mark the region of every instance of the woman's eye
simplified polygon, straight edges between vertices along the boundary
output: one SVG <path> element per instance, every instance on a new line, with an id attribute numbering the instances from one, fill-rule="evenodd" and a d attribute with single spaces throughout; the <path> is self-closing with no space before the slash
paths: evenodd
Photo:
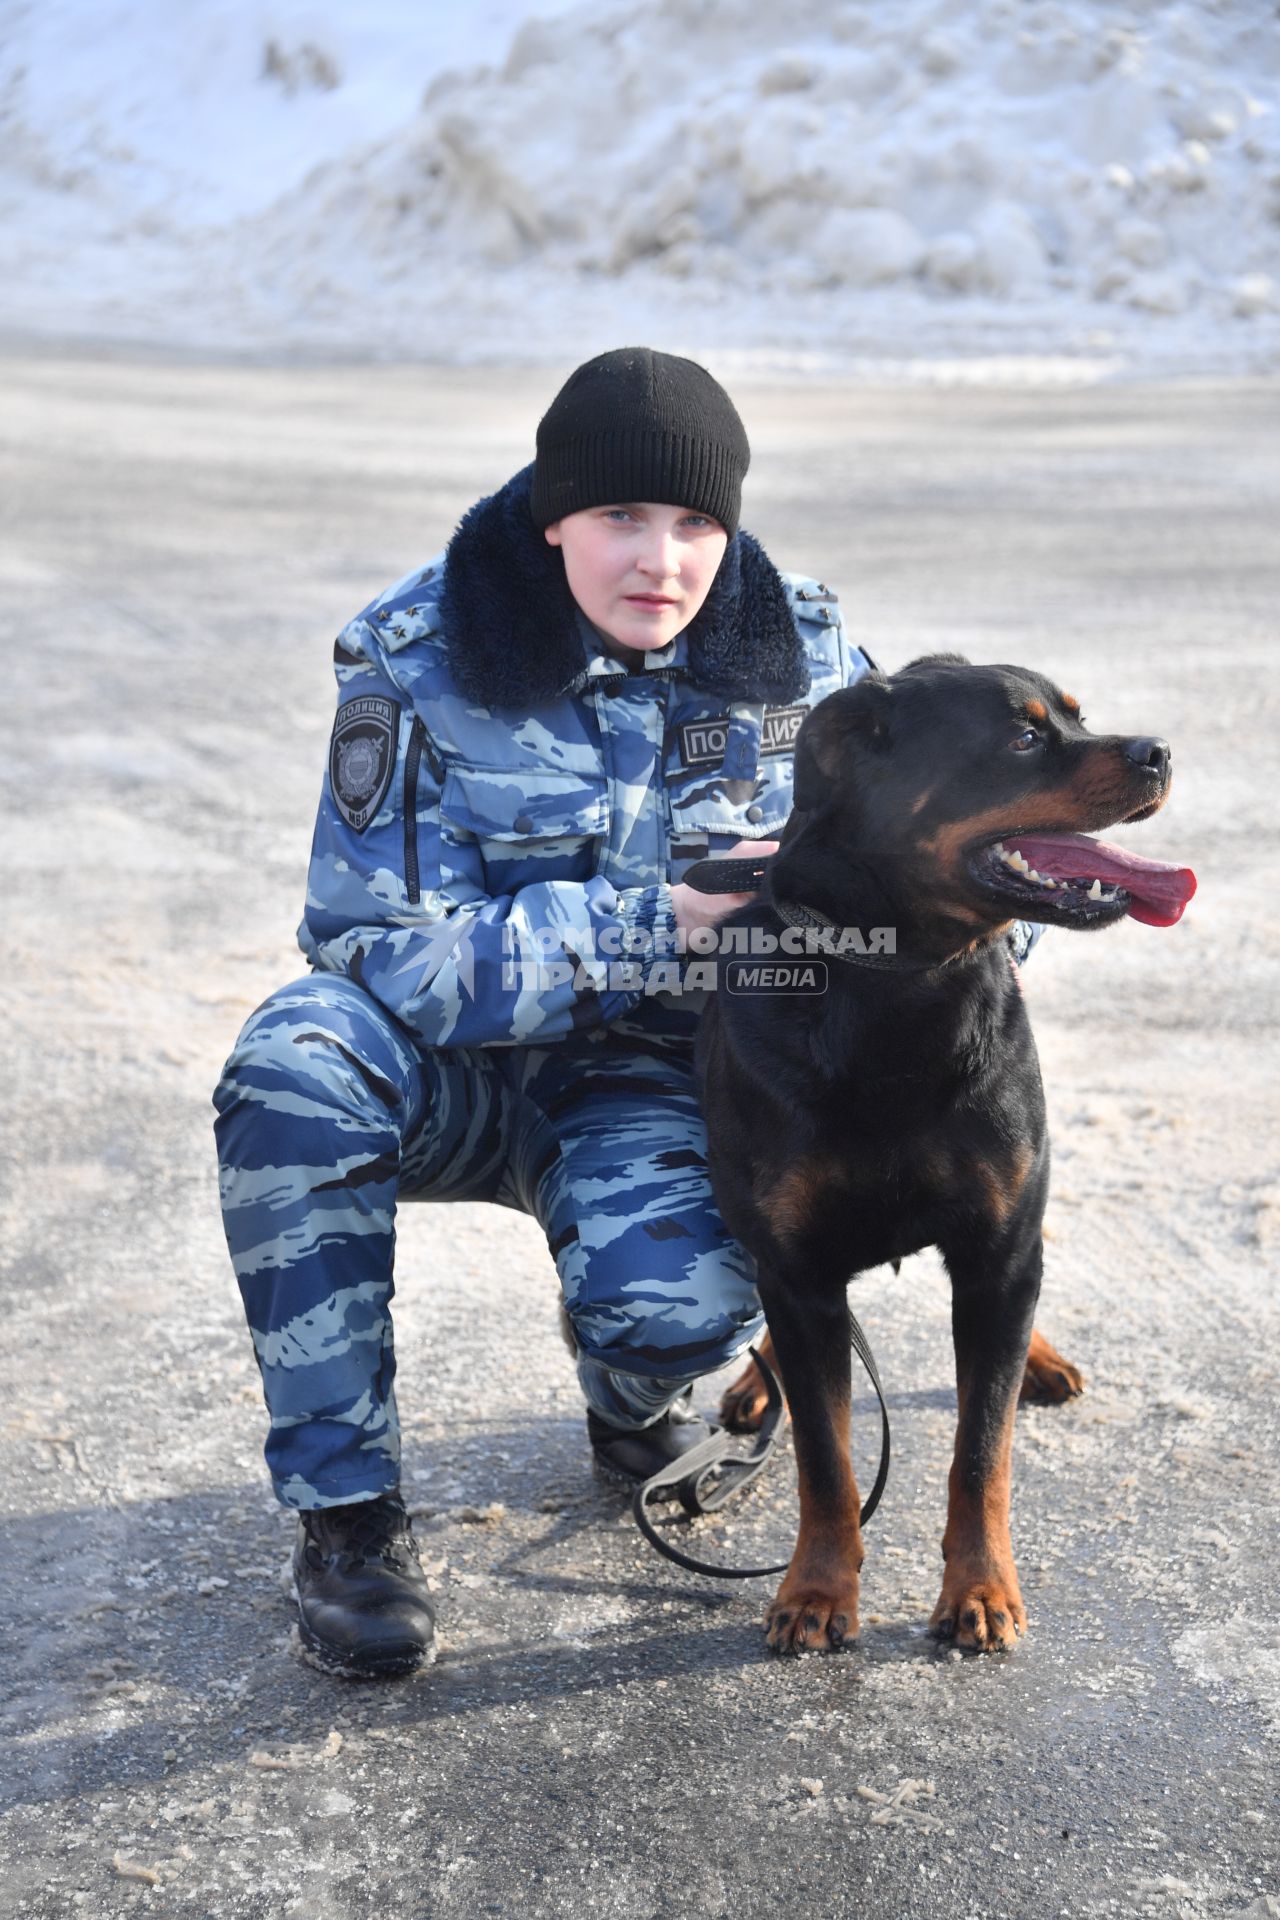
<path id="1" fill-rule="evenodd" d="M 1029 728 L 1016 738 L 1012 744 L 1013 751 L 1025 752 L 1030 750 L 1040 743 L 1041 736 L 1035 728 Z"/>
<path id="2" fill-rule="evenodd" d="M 604 517 L 608 520 L 616 522 L 629 522 L 633 517 L 627 509 L 611 509 L 606 511 Z"/>

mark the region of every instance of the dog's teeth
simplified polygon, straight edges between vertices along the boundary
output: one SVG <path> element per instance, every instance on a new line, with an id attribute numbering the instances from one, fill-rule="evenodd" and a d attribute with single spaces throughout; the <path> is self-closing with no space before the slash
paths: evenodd
<path id="1" fill-rule="evenodd" d="M 995 843 L 994 849 L 999 855 L 1003 856 L 1005 851 L 1004 849 L 1003 842 L 999 841 Z"/>
<path id="2" fill-rule="evenodd" d="M 1021 873 L 1026 874 L 1029 869 L 1029 864 L 1021 853 L 1016 850 L 1005 855 L 1007 862 Z"/>
<path id="3" fill-rule="evenodd" d="M 1043 883 L 1043 878 L 1035 868 L 1029 868 L 1027 877 L 1034 882 Z"/>
<path id="4" fill-rule="evenodd" d="M 1101 883 L 1099 879 L 1095 878 L 1086 896 L 1088 899 L 1098 900 L 1102 899 L 1103 895 Z"/>

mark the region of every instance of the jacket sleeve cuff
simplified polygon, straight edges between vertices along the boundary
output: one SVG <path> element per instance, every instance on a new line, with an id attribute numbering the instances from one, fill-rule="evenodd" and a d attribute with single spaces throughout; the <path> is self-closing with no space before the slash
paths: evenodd
<path id="1" fill-rule="evenodd" d="M 639 963 L 642 978 L 647 983 L 655 966 L 661 964 L 670 965 L 677 960 L 677 924 L 671 888 L 666 882 L 642 888 L 624 889 L 618 893 L 619 914 L 624 930 L 624 953 Z"/>

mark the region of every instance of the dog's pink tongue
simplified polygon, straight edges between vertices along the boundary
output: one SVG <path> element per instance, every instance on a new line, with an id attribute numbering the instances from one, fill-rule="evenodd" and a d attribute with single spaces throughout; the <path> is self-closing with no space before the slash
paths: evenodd
<path id="1" fill-rule="evenodd" d="M 1122 887 L 1132 896 L 1127 915 L 1143 923 L 1165 927 L 1176 923 L 1197 888 L 1192 870 L 1148 859 L 1111 844 L 1083 835 L 1033 835 L 1004 840 L 1006 851 L 1018 851 L 1039 874 L 1058 880 L 1100 880 L 1103 884 Z"/>

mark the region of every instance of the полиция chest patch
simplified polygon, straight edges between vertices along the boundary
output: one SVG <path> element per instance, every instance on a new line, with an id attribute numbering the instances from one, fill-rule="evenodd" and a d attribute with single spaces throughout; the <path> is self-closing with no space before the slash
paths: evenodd
<path id="1" fill-rule="evenodd" d="M 687 769 L 718 764 L 723 760 L 731 721 L 726 713 L 707 720 L 685 723 L 679 728 L 681 763 Z M 794 751 L 796 735 L 809 709 L 804 706 L 768 709 L 764 713 L 759 751 L 762 757 L 787 754 Z"/>
<path id="2" fill-rule="evenodd" d="M 382 696 L 367 695 L 348 700 L 338 710 L 330 743 L 329 776 L 334 801 L 345 822 L 357 833 L 363 832 L 380 807 L 388 789 L 396 758 L 400 710 L 398 704 Z"/>

